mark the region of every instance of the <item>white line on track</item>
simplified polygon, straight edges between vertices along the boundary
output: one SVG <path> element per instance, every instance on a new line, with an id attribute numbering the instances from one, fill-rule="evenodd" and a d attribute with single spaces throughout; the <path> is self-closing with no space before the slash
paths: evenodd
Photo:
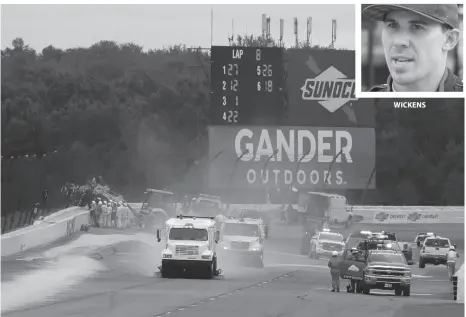
<path id="1" fill-rule="evenodd" d="M 393 295 L 392 293 L 386 292 L 382 292 L 371 290 L 370 294 L 379 295 Z M 414 293 L 409 294 L 415 296 L 432 296 L 433 294 Z M 316 290 L 325 291 L 331 292 L 331 289 L 323 288 L 316 288 Z M 342 292 L 341 290 L 340 292 Z"/>
<path id="2" fill-rule="evenodd" d="M 266 253 L 273 254 L 283 255 L 290 256 L 298 257 L 303 258 L 308 258 L 308 256 L 304 255 L 288 253 L 279 252 L 271 251 L 266 251 Z"/>
<path id="3" fill-rule="evenodd" d="M 302 267 L 310 267 L 314 268 L 329 269 L 327 266 L 318 265 L 304 264 L 269 264 L 271 265 L 266 265 L 266 267 Z"/>

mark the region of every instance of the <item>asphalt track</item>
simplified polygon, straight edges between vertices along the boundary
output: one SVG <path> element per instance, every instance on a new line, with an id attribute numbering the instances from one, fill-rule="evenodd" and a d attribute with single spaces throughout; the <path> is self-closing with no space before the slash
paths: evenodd
<path id="1" fill-rule="evenodd" d="M 330 278 L 325 260 L 312 260 L 298 254 L 302 231 L 301 227 L 288 227 L 273 225 L 266 248 L 264 269 L 240 268 L 219 259 L 219 267 L 223 269 L 223 276 L 212 280 L 190 278 L 164 279 L 151 275 L 159 266 L 161 245 L 131 241 L 112 244 L 98 250 L 88 251 L 84 248 L 79 249 L 80 255 L 89 257 L 103 265 L 105 269 L 92 277 L 70 286 L 59 294 L 35 303 L 27 303 L 10 311 L 2 311 L 3 316 L 46 317 L 78 316 L 147 317 L 167 316 L 182 317 L 236 316 L 260 317 L 305 316 L 330 317 L 350 315 L 361 317 L 384 316 L 437 317 L 441 315 L 453 317 L 464 315 L 464 305 L 454 303 L 452 299 L 452 288 L 444 266 L 427 266 L 422 270 L 415 265 L 411 266 L 413 274 L 411 297 L 399 297 L 384 291 L 373 291 L 370 295 L 329 292 Z M 352 230 L 360 228 L 371 230 L 394 230 L 401 241 L 412 241 L 417 231 L 433 231 L 450 238 L 464 249 L 464 225 L 434 225 L 408 229 L 404 226 L 372 226 L 356 224 Z M 46 264 L 44 260 L 25 261 L 21 259 L 54 247 L 66 245 L 72 241 L 60 241 L 53 246 L 29 251 L 21 256 L 2 259 L 2 281 L 12 281 L 29 272 L 40 271 Z M 122 234 L 132 235 L 132 231 L 124 232 L 108 229 L 92 229 L 87 235 L 95 240 L 111 235 Z M 348 283 L 341 281 L 342 289 Z"/>

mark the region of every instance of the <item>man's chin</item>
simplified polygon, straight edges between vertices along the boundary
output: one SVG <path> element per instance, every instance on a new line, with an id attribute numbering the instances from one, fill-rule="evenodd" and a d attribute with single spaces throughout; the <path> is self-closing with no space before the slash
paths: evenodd
<path id="1" fill-rule="evenodd" d="M 402 75 L 398 74 L 395 75 L 391 74 L 393 81 L 396 85 L 407 87 L 411 86 L 416 83 L 416 80 L 409 74 Z"/>

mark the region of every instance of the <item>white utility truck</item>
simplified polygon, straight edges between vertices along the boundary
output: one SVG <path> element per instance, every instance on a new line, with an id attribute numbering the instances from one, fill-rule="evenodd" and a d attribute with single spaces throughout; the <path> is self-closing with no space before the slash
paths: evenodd
<path id="1" fill-rule="evenodd" d="M 232 218 L 228 218 L 223 221 L 221 230 L 222 236 L 222 244 L 223 248 L 222 252 L 227 256 L 232 256 L 252 264 L 257 267 L 261 268 L 264 266 L 263 259 L 265 235 L 264 224 L 261 219 L 256 219 L 242 218 L 236 219 Z"/>
<path id="2" fill-rule="evenodd" d="M 199 273 L 210 279 L 222 273 L 217 268 L 217 256 L 216 247 L 219 240 L 219 233 L 216 229 L 216 222 L 213 217 L 207 217 L 185 216 L 181 215 L 175 218 L 172 218 L 166 221 L 166 229 L 162 238 L 160 229 L 157 230 L 157 239 L 159 243 L 162 239 L 165 245 L 162 251 L 162 264 L 160 268 L 162 277 L 168 277 L 179 274 L 184 271 Z"/>

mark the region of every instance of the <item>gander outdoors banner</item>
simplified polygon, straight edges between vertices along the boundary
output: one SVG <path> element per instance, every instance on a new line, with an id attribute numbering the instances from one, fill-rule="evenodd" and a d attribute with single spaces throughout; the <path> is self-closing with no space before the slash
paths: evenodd
<path id="1" fill-rule="evenodd" d="M 261 189 L 273 187 L 280 188 L 288 188 L 292 185 L 297 188 L 308 189 L 365 189 L 375 165 L 375 132 L 373 128 L 337 128 L 295 127 L 284 126 L 280 127 L 236 126 L 210 126 L 209 131 L 209 187 L 220 189 Z M 375 188 L 375 174 L 370 181 L 369 188 Z"/>
<path id="2" fill-rule="evenodd" d="M 287 85 L 289 108 L 288 124 L 325 127 L 345 126 L 350 127 L 375 127 L 375 118 L 376 112 L 375 99 L 357 99 L 355 95 L 355 52 L 339 50 L 314 50 L 292 49 L 287 51 Z"/>

